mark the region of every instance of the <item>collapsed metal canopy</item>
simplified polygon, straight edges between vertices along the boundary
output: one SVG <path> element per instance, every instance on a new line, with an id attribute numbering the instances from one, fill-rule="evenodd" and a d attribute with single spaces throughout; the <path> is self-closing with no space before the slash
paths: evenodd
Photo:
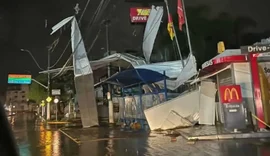
<path id="1" fill-rule="evenodd" d="M 145 84 L 154 83 L 165 79 L 168 78 L 168 77 L 158 72 L 146 69 L 130 69 L 119 73 L 113 76 L 106 81 L 107 83 L 111 83 L 125 88 L 135 86 L 141 84 L 141 85 Z"/>
<path id="2" fill-rule="evenodd" d="M 90 61 L 90 63 L 92 70 L 96 70 L 100 68 L 104 67 L 108 65 L 108 63 L 112 63 L 110 64 L 113 65 L 123 67 L 132 67 L 141 65 L 145 65 L 146 63 L 144 59 L 139 57 L 134 56 L 130 54 L 124 53 L 116 53 L 114 54 L 113 54 L 101 59 L 93 61 Z M 61 68 L 56 68 L 58 69 L 47 70 L 39 72 L 41 74 L 52 73 L 57 73 L 61 71 L 63 69 Z M 65 71 L 73 70 L 73 66 L 69 66 L 64 68 Z"/>

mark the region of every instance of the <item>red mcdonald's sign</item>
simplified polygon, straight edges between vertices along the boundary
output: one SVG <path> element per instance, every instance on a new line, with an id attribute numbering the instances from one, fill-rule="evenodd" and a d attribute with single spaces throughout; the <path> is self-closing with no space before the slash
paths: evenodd
<path id="1" fill-rule="evenodd" d="M 241 103 L 243 100 L 242 96 L 241 89 L 240 85 L 229 85 L 227 86 L 220 86 L 219 89 L 221 103 Z"/>
<path id="2" fill-rule="evenodd" d="M 151 8 L 139 8 L 135 7 L 137 8 L 130 8 L 130 19 L 132 23 L 146 23 L 151 10 Z"/>

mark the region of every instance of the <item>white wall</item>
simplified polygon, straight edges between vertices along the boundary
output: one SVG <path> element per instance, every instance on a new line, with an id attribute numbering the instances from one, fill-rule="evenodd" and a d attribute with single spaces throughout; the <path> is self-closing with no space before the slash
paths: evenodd
<path id="1" fill-rule="evenodd" d="M 255 107 L 253 97 L 252 81 L 251 77 L 250 68 L 250 64 L 247 62 L 243 63 L 234 63 L 233 66 L 235 79 L 235 83 L 241 86 L 242 95 L 245 103 L 244 106 L 247 107 L 248 107 L 249 111 L 250 111 L 254 114 L 256 114 L 255 111 Z M 255 125 L 257 121 L 253 118 L 253 122 Z"/>

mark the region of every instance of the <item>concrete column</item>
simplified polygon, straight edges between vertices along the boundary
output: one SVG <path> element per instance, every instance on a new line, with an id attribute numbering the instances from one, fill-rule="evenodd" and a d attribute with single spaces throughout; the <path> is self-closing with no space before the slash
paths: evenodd
<path id="1" fill-rule="evenodd" d="M 113 104 L 112 100 L 109 100 L 109 104 L 108 102 L 109 108 L 109 122 L 110 124 L 114 124 L 114 117 Z"/>
<path id="2" fill-rule="evenodd" d="M 45 107 L 43 105 L 41 108 L 42 114 L 42 118 L 45 114 Z"/>

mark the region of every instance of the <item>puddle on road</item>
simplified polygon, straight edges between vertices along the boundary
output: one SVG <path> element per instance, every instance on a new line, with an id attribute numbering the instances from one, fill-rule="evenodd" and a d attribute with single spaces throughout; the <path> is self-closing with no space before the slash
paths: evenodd
<path id="1" fill-rule="evenodd" d="M 21 155 L 46 156 L 63 156 L 67 155 L 82 156 L 103 156 L 107 155 L 124 156 L 134 155 L 141 156 L 145 155 L 154 156 L 183 156 L 192 155 L 225 156 L 231 156 L 235 155 L 240 156 L 247 156 L 247 153 L 252 156 L 263 155 L 270 156 L 270 144 L 268 140 L 253 140 L 251 141 L 247 140 L 241 141 L 237 140 L 227 141 L 209 141 L 189 142 L 173 131 L 152 132 L 134 131 L 128 131 L 124 132 L 120 130 L 116 130 L 112 128 L 98 127 L 92 128 L 93 131 L 88 131 L 91 129 L 83 129 L 79 128 L 66 130 L 70 133 L 71 132 L 78 136 L 85 135 L 82 137 L 88 137 L 91 135 L 97 139 L 106 137 L 107 139 L 88 142 L 83 142 L 79 145 L 58 131 L 59 125 L 47 127 L 45 125 L 35 122 L 37 118 L 27 119 L 24 117 L 16 117 L 14 121 L 13 130 L 18 133 L 14 133 L 19 145 Z M 118 137 L 119 138 L 127 137 L 124 139 L 114 139 Z"/>

